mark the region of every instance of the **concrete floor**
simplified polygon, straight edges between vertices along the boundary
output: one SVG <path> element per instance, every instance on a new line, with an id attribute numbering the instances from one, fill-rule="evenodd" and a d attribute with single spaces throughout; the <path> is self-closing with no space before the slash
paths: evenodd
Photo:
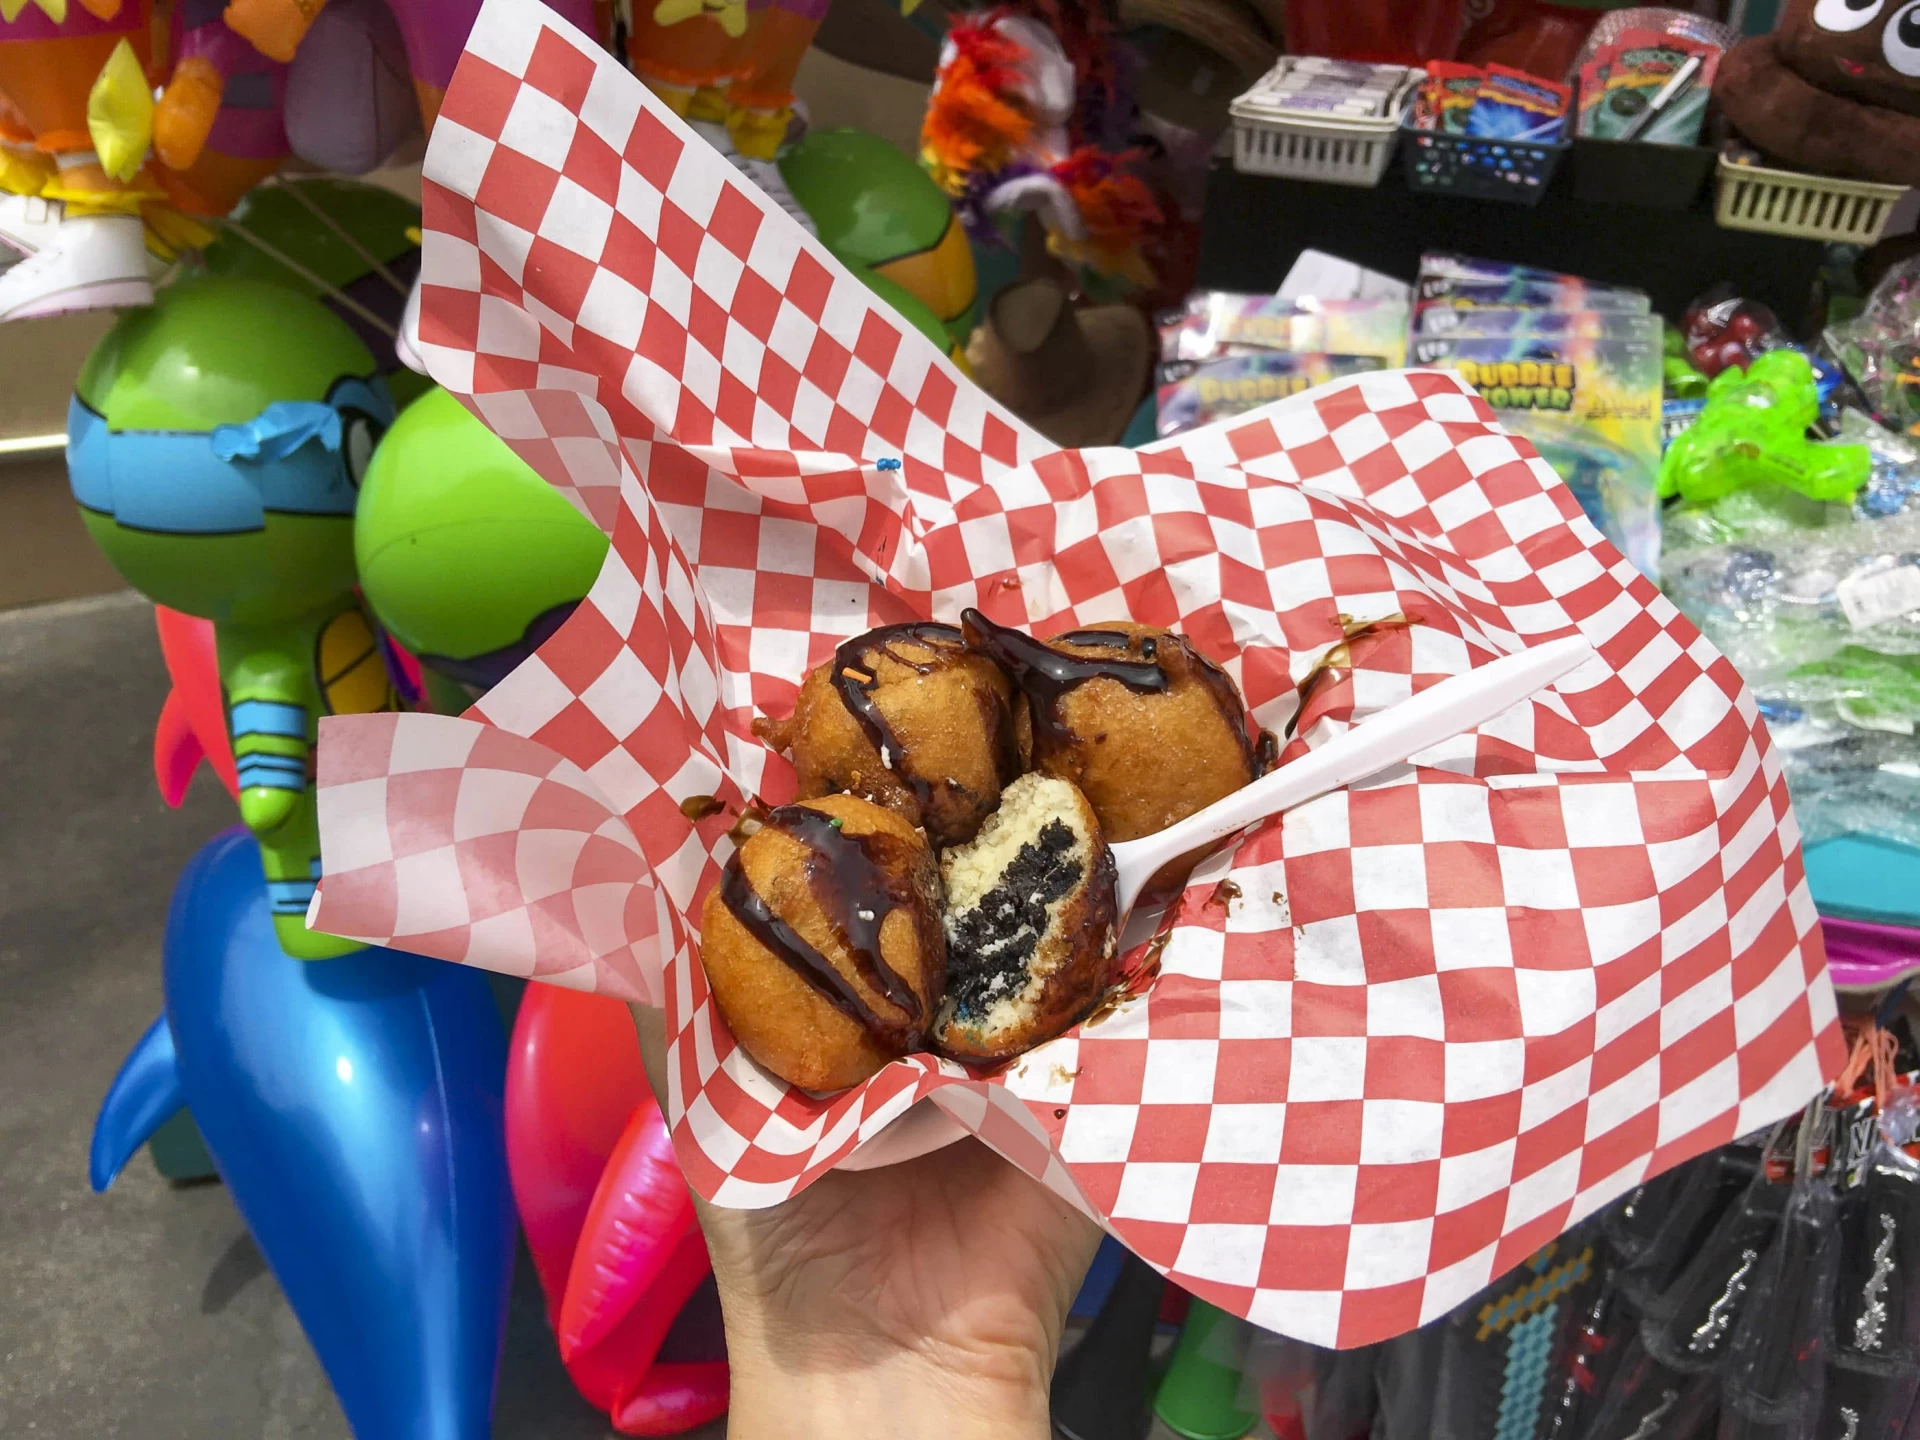
<path id="1" fill-rule="evenodd" d="M 127 1050 L 159 1008 L 159 946 L 166 902 L 179 869 L 205 839 L 233 821 L 232 803 L 203 776 L 178 814 L 167 811 L 151 779 L 151 732 L 166 686 L 147 604 L 127 594 L 0 614 L 0 1437 L 69 1440 L 81 1436 L 181 1440 L 345 1440 L 349 1433 L 318 1364 L 222 1186 L 172 1187 L 140 1156 L 107 1194 L 94 1197 L 86 1183 L 88 1141 L 97 1104 Z M 495 1434 L 501 1440 L 582 1440 L 612 1433 L 574 1391 L 561 1368 L 523 1255 L 499 1384 Z"/>

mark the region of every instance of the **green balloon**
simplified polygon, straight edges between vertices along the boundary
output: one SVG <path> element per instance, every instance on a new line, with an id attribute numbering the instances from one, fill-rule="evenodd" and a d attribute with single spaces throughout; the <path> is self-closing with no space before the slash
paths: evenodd
<path id="1" fill-rule="evenodd" d="M 853 128 L 811 131 L 778 158 L 781 177 L 813 221 L 826 247 L 890 304 L 908 296 L 915 303 L 899 306 L 906 318 L 944 350 L 958 350 L 971 332 L 978 284 L 971 250 L 945 195 L 920 166 L 882 138 Z"/>
<path id="2" fill-rule="evenodd" d="M 160 290 L 152 307 L 125 313 L 89 355 L 75 389 L 80 400 L 104 418 L 110 432 L 210 432 L 220 425 L 250 422 L 275 401 L 323 401 L 341 378 L 375 376 L 375 360 L 348 327 L 326 307 L 286 287 L 244 279 L 196 278 Z M 352 589 L 354 578 L 351 516 L 267 512 L 262 528 L 235 533 L 159 532 L 125 527 L 113 515 L 81 510 L 90 535 L 129 584 L 159 604 L 232 626 L 284 625 Z"/>
<path id="3" fill-rule="evenodd" d="M 419 246 L 407 233 L 421 224 L 420 207 L 388 189 L 348 179 L 314 176 L 287 179 L 249 191 L 229 218 L 330 285 L 345 289 L 372 273 L 367 255 L 385 265 L 400 261 Z M 292 287 L 317 298 L 324 292 L 239 234 L 225 230 L 203 253 L 208 274 L 252 278 Z M 315 208 L 333 224 L 315 218 Z"/>
<path id="4" fill-rule="evenodd" d="M 138 530 L 120 525 L 112 516 L 81 510 L 86 531 L 129 585 L 156 603 L 229 626 L 252 627 L 285 625 L 316 609 L 354 584 L 351 522 L 346 518 L 269 514 L 264 529 L 237 534 L 186 535 Z"/>
<path id="5" fill-rule="evenodd" d="M 362 484 L 355 520 L 355 547 L 363 593 L 379 619 L 400 642 L 425 661 L 468 661 L 521 645 L 536 621 L 584 598 L 598 574 L 610 543 L 600 530 L 446 391 L 435 388 L 406 408 L 378 446 Z"/>
<path id="6" fill-rule="evenodd" d="M 373 264 L 395 267 L 399 277 L 413 273 L 421 207 L 388 189 L 355 180 L 326 176 L 281 177 L 275 184 L 258 187 L 244 197 L 229 219 L 234 223 L 202 252 L 208 274 L 255 279 L 287 287 L 338 307 L 331 290 L 347 294 L 397 323 L 401 296 Z M 390 358 L 385 347 L 377 347 L 395 401 L 403 406 L 430 387 L 431 382 Z M 324 283 L 316 285 L 302 270 Z"/>
<path id="7" fill-rule="evenodd" d="M 159 291 L 152 307 L 127 312 L 98 344 L 83 366 L 75 389 L 82 401 L 105 418 L 111 430 L 206 431 L 255 419 L 268 404 L 281 400 L 325 400 L 334 382 L 346 376 L 370 376 L 375 370 L 375 360 L 349 327 L 324 306 L 284 286 L 233 277 L 188 280 Z"/>
<path id="8" fill-rule="evenodd" d="M 921 167 L 883 138 L 854 128 L 809 131 L 777 160 L 781 177 L 817 226 L 822 243 L 842 258 L 873 266 L 938 244 L 953 216 L 947 197 Z"/>

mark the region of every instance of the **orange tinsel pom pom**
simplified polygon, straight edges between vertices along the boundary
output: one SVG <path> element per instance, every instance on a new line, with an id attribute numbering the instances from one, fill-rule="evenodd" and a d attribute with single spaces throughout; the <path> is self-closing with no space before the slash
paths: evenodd
<path id="1" fill-rule="evenodd" d="M 1163 220 L 1163 213 L 1148 184 L 1124 166 L 1138 155 L 1134 152 L 1111 154 L 1083 145 L 1054 167 L 1052 173 L 1072 199 L 1087 232 L 1080 256 L 1107 273 L 1119 273 L 1149 284 L 1152 276 L 1140 254 L 1141 241 Z"/>
<path id="2" fill-rule="evenodd" d="M 1020 63 L 1026 56 L 1026 49 L 993 27 L 1006 12 L 998 9 L 981 17 L 956 22 L 947 34 L 954 53 L 938 72 L 922 131 L 922 148 L 937 178 L 948 190 L 958 190 L 969 172 L 1001 170 L 1010 162 L 1032 134 L 1033 119 L 1017 93 Z"/>

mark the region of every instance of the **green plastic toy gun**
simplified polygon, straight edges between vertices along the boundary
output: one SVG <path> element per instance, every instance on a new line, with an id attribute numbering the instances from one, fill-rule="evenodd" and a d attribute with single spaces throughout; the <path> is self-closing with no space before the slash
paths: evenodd
<path id="1" fill-rule="evenodd" d="M 1818 396 L 1810 362 L 1798 350 L 1780 349 L 1760 354 L 1744 372 L 1730 367 L 1710 382 L 1704 410 L 1696 423 L 1673 440 L 1663 459 L 1658 486 L 1662 498 L 1677 495 L 1689 502 L 1707 504 L 1744 487 L 1762 484 L 1783 486 L 1817 501 L 1848 504 L 1870 476 L 1870 456 L 1866 446 L 1826 444 L 1807 439 L 1806 432 L 1818 417 Z"/>

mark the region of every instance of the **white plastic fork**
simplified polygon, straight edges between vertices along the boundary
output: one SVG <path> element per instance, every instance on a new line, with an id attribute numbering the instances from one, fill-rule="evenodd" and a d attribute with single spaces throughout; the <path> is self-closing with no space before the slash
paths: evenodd
<path id="1" fill-rule="evenodd" d="M 1574 635 L 1520 651 L 1436 683 L 1161 832 L 1111 846 L 1118 872 L 1116 925 L 1122 928 L 1148 880 L 1170 861 L 1220 841 L 1274 815 L 1388 769 L 1423 750 L 1471 730 L 1560 679 L 1594 656 L 1589 643 Z"/>

